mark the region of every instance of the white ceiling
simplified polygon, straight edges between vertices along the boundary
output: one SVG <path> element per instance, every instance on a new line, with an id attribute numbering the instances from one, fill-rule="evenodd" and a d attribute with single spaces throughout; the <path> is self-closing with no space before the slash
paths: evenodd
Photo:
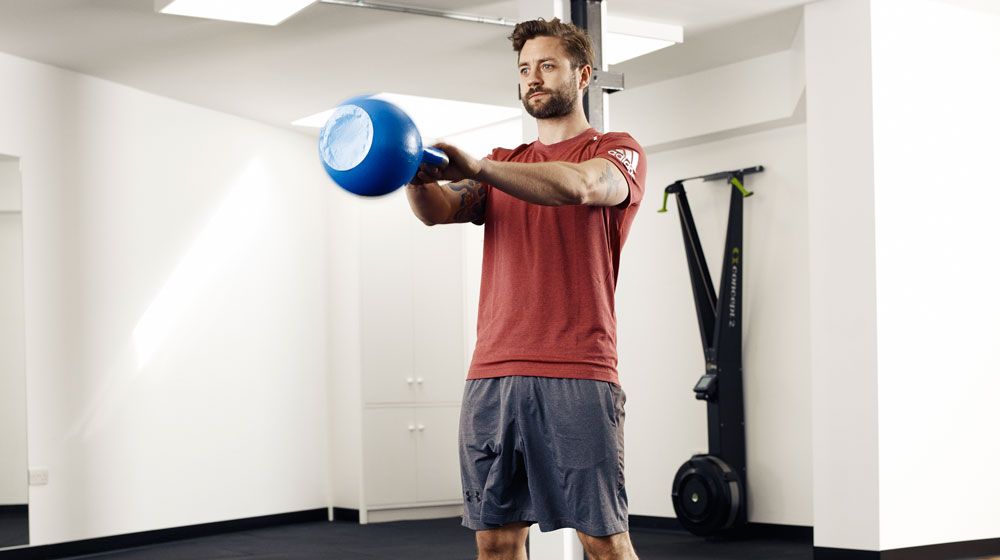
<path id="1" fill-rule="evenodd" d="M 505 27 L 376 10 L 315 4 L 275 27 L 270 27 L 156 14 L 151 0 L 3 0 L 0 4 L 0 51 L 99 77 L 186 102 L 282 126 L 298 118 L 330 108 L 343 98 L 360 93 L 386 91 L 518 107 L 515 65 Z M 651 81 L 659 72 L 676 73 L 680 67 L 690 70 L 734 56 L 740 57 L 787 48 L 798 20 L 787 11 L 812 0 L 607 0 L 609 13 L 682 25 L 685 29 L 685 44 L 640 57 L 614 68 L 625 72 L 627 86 Z M 404 4 L 517 20 L 517 0 L 486 2 L 479 0 L 393 0 Z M 738 35 L 740 43 L 724 49 L 720 45 Z"/>

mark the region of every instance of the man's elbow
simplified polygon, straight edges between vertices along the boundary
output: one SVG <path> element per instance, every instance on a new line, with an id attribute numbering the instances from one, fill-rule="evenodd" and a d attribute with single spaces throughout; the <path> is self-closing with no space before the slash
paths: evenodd
<path id="1" fill-rule="evenodd" d="M 592 197 L 592 192 L 595 187 L 588 179 L 585 173 L 580 173 L 576 180 L 569 186 L 562 191 L 556 205 L 580 205 L 587 204 Z"/>
<path id="2" fill-rule="evenodd" d="M 588 197 L 586 193 L 582 190 L 573 190 L 563 194 L 555 203 L 556 206 L 564 206 L 581 205 L 585 204 Z"/>
<path id="3" fill-rule="evenodd" d="M 576 196 L 576 200 L 573 204 L 596 206 L 615 206 L 622 203 L 627 197 L 628 193 L 628 189 L 627 185 L 620 184 L 609 187 L 607 183 L 600 180 L 595 180 L 586 183 Z"/>
<path id="4" fill-rule="evenodd" d="M 414 215 L 418 218 L 420 222 L 427 226 L 433 226 L 442 223 L 442 222 L 438 220 L 433 217 L 421 214 L 415 212 Z"/>
<path id="5" fill-rule="evenodd" d="M 568 196 L 568 200 L 567 204 L 576 205 L 593 205 L 598 199 L 602 191 L 601 186 L 598 181 L 590 181 L 584 177 L 577 186 Z"/>

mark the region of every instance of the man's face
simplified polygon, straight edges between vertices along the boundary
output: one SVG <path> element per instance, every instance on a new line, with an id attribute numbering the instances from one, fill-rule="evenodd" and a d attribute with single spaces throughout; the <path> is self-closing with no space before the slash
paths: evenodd
<path id="1" fill-rule="evenodd" d="M 565 54 L 560 38 L 542 36 L 525 41 L 519 56 L 520 90 L 523 104 L 527 112 L 536 119 L 543 119 L 561 117 L 572 112 L 579 98 L 580 69 L 573 69 L 570 60 Z"/>

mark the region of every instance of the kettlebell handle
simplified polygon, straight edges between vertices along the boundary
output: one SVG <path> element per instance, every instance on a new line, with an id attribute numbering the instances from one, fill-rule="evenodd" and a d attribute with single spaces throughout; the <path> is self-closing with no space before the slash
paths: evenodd
<path id="1" fill-rule="evenodd" d="M 449 159 L 446 153 L 437 148 L 431 147 L 427 147 L 423 149 L 422 162 L 428 165 L 438 167 L 446 167 L 449 163 Z"/>

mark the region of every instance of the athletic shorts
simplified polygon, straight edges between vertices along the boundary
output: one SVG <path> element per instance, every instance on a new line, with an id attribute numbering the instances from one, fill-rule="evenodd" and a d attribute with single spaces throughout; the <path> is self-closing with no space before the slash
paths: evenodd
<path id="1" fill-rule="evenodd" d="M 473 530 L 485 530 L 520 521 L 538 524 L 542 532 L 572 527 L 590 536 L 604 536 L 628 531 L 627 498 L 624 483 L 624 415 L 625 394 L 619 386 L 606 381 L 530 376 L 508 376 L 466 381 L 460 417 L 459 442 L 460 464 L 464 501 L 462 525 Z"/>

